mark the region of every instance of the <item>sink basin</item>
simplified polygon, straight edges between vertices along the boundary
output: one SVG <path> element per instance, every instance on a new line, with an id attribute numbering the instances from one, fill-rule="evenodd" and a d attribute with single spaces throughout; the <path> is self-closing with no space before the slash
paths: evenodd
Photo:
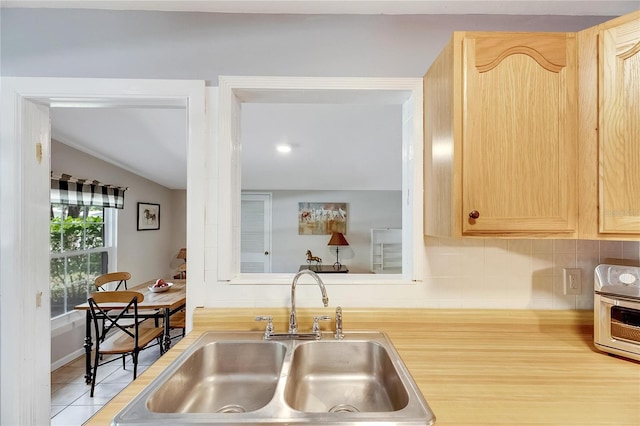
<path id="1" fill-rule="evenodd" d="M 158 389 L 148 399 L 147 406 L 150 411 L 162 413 L 237 413 L 254 411 L 264 406 L 273 398 L 286 351 L 285 346 L 277 342 L 241 342 L 225 341 L 207 343 L 194 351 Z"/>
<path id="2" fill-rule="evenodd" d="M 335 340 L 332 333 L 322 333 L 322 340 L 264 340 L 262 332 L 207 332 L 197 339 L 115 416 L 111 424 L 115 426 L 188 425 L 194 424 L 223 425 L 376 425 L 430 425 L 435 422 L 434 416 L 389 339 L 383 332 L 346 332 L 343 340 Z"/>
<path id="3" fill-rule="evenodd" d="M 367 341 L 319 341 L 299 345 L 293 353 L 289 377 L 285 389 L 285 400 L 290 407 L 299 411 L 323 413 L 332 412 L 385 412 L 402 410 L 408 404 L 408 394 L 386 350 L 379 343 Z"/>

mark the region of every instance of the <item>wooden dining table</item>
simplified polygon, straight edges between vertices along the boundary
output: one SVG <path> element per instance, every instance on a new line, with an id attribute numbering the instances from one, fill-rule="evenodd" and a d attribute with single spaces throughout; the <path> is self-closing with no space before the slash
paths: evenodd
<path id="1" fill-rule="evenodd" d="M 164 330 L 162 344 L 164 353 L 171 347 L 170 324 L 170 316 L 183 309 L 186 304 L 186 280 L 182 279 L 165 279 L 173 284 L 169 289 L 163 292 L 152 292 L 149 287 L 155 283 L 155 279 L 129 288 L 126 290 L 135 291 L 143 294 L 144 300 L 138 303 L 139 317 L 142 318 L 163 319 L 164 323 Z M 90 385 L 92 377 L 91 353 L 93 345 L 91 327 L 92 323 L 91 314 L 88 301 L 77 306 L 73 309 L 86 311 L 86 329 L 84 345 L 86 361 L 86 367 L 85 382 Z M 112 309 L 123 308 L 123 303 L 114 303 Z M 103 303 L 101 306 L 108 309 L 112 306 Z"/>

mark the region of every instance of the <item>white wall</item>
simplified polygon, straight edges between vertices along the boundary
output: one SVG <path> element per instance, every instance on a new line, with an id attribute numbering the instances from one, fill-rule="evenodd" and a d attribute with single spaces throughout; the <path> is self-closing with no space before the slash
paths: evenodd
<path id="1" fill-rule="evenodd" d="M 60 9 L 2 9 L 0 27 L 2 43 L 1 75 L 24 76 L 193 79 L 206 80 L 213 86 L 220 75 L 365 77 L 422 77 L 455 30 L 559 31 L 576 31 L 601 23 L 608 18 L 593 16 L 545 16 L 541 5 L 541 16 L 489 15 L 278 15 L 195 13 Z"/>
<path id="2" fill-rule="evenodd" d="M 306 264 L 306 250 L 311 250 L 314 255 L 322 258 L 325 265 L 331 265 L 336 261 L 335 254 L 328 246 L 330 235 L 298 235 L 297 216 L 299 202 L 347 202 L 348 213 L 346 238 L 349 243 L 349 248 L 344 248 L 345 256 L 340 255 L 340 261 L 349 268 L 351 273 L 370 273 L 370 228 L 402 228 L 401 191 L 272 191 L 272 227 L 273 231 L 272 250 L 272 272 L 297 272 L 300 265 Z"/>
<path id="3" fill-rule="evenodd" d="M 55 173 L 66 173 L 78 177 L 95 179 L 102 182 L 130 188 L 125 192 L 125 209 L 118 210 L 117 251 L 117 270 L 125 270 L 131 272 L 132 278 L 129 284 L 136 285 L 155 278 L 172 276 L 180 261 L 175 258 L 180 248 L 186 246 L 186 191 L 171 190 L 56 141 L 52 139 L 51 168 Z M 56 366 L 61 362 L 67 360 L 67 356 L 82 348 L 84 333 L 84 320 L 82 319 L 66 325 L 61 329 L 52 331 L 52 365 Z M 137 231 L 137 202 L 153 202 L 161 205 L 160 218 L 160 231 Z"/>

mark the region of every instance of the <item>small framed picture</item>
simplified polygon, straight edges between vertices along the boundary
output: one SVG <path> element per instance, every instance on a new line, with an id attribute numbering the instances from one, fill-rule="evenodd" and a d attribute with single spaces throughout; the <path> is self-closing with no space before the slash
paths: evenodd
<path id="1" fill-rule="evenodd" d="M 136 203 L 138 207 L 137 216 L 137 231 L 150 230 L 160 230 L 160 204 L 149 203 L 141 202 Z"/>

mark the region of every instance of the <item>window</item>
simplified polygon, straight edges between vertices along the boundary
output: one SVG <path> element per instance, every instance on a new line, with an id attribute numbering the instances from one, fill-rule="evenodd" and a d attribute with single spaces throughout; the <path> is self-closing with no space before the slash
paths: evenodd
<path id="1" fill-rule="evenodd" d="M 240 235 L 242 147 L 241 142 L 241 114 L 244 103 L 279 103 L 357 104 L 366 103 L 402 106 L 402 274 L 367 274 L 363 273 L 333 274 L 341 277 L 326 276 L 325 283 L 348 284 L 404 284 L 420 282 L 424 271 L 425 249 L 423 239 L 423 178 L 422 174 L 423 156 L 423 133 L 422 122 L 423 112 L 422 79 L 350 78 L 271 77 L 221 76 L 219 80 L 219 138 L 217 148 L 217 176 L 218 187 L 215 195 L 218 206 L 218 221 L 217 234 L 211 236 L 227 249 L 218 251 L 218 280 L 238 284 L 281 284 L 285 281 L 277 274 L 253 274 L 241 273 L 241 239 Z"/>
<path id="2" fill-rule="evenodd" d="M 88 295 L 92 290 L 94 278 L 108 271 L 108 260 L 110 248 L 109 228 L 111 215 L 105 213 L 108 209 L 101 207 L 89 206 L 66 205 L 51 203 L 50 208 L 50 272 L 51 314 L 52 318 L 62 315 L 73 310 L 75 305 L 86 302 Z"/>

